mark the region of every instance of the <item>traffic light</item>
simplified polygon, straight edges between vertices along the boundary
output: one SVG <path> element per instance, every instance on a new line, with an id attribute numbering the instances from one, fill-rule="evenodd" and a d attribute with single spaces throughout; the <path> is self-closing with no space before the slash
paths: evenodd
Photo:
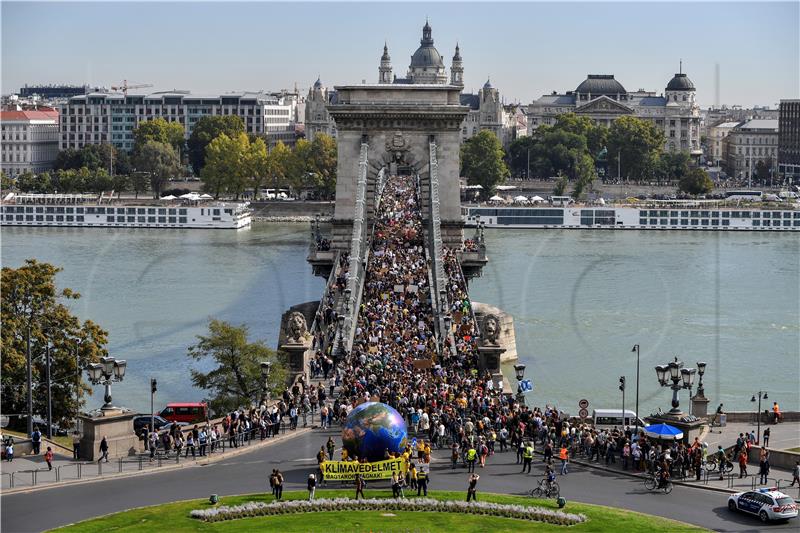
<path id="1" fill-rule="evenodd" d="M 619 379 L 619 384 L 620 382 L 619 389 L 620 391 L 624 391 L 625 389 L 625 384 L 626 380 L 625 376 L 621 376 Z"/>
<path id="2" fill-rule="evenodd" d="M 151 378 L 151 393 L 154 394 L 157 392 L 157 381 L 155 378 Z"/>

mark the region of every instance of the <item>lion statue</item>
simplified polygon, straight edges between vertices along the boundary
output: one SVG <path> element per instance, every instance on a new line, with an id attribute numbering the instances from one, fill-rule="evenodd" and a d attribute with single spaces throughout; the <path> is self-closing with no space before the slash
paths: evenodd
<path id="1" fill-rule="evenodd" d="M 303 314 L 296 311 L 290 314 L 287 323 L 287 343 L 298 344 L 302 343 L 307 332 L 307 323 Z"/>
<path id="2" fill-rule="evenodd" d="M 485 344 L 490 345 L 498 345 L 498 340 L 500 332 L 500 322 L 498 317 L 490 314 L 484 318 L 482 335 Z"/>

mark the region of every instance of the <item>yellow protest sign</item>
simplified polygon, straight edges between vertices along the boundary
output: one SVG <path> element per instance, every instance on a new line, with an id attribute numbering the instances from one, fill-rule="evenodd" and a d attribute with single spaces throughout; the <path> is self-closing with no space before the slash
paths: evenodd
<path id="1" fill-rule="evenodd" d="M 356 474 L 360 474 L 362 478 L 366 480 L 383 479 L 391 478 L 393 473 L 405 475 L 407 468 L 405 460 L 401 457 L 392 459 L 369 463 L 360 463 L 352 461 L 326 461 L 321 464 L 322 473 L 325 480 L 355 480 Z"/>

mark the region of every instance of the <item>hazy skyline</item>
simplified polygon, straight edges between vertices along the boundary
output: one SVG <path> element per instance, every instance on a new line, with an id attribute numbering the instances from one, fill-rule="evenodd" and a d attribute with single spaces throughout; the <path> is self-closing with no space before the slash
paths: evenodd
<path id="1" fill-rule="evenodd" d="M 460 43 L 465 69 L 465 91 L 477 91 L 489 77 L 506 101 L 528 103 L 546 93 L 573 90 L 589 73 L 614 74 L 629 92 L 640 88 L 661 93 L 683 59 L 683 68 L 697 88 L 697 100 L 703 108 L 715 103 L 714 66 L 720 64 L 720 104 L 773 106 L 782 98 L 800 98 L 800 2 L 767 3 L 650 3 L 403 3 L 13 3 L 2 3 L 2 94 L 16 93 L 23 84 L 67 83 L 109 87 L 127 79 L 131 83 L 150 83 L 155 87 L 135 92 L 182 89 L 198 93 L 292 89 L 296 83 L 303 95 L 319 74 L 324 84 L 375 83 L 384 40 L 388 43 L 395 75 L 405 76 L 410 56 L 418 46 L 426 15 L 430 21 L 436 46 L 449 69 L 456 42 Z"/>

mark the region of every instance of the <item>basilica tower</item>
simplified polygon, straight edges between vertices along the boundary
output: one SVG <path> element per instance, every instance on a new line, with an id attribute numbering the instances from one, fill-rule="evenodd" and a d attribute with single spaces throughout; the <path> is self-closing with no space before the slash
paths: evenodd
<path id="1" fill-rule="evenodd" d="M 463 73 L 463 67 L 462 58 L 460 54 L 460 50 L 458 42 L 455 49 L 455 53 L 452 59 L 451 72 L 451 85 L 458 86 L 464 88 Z"/>
<path id="2" fill-rule="evenodd" d="M 392 74 L 391 59 L 388 52 L 388 47 L 386 43 L 385 43 L 379 69 L 379 83 L 384 84 L 388 84 L 392 83 Z"/>

